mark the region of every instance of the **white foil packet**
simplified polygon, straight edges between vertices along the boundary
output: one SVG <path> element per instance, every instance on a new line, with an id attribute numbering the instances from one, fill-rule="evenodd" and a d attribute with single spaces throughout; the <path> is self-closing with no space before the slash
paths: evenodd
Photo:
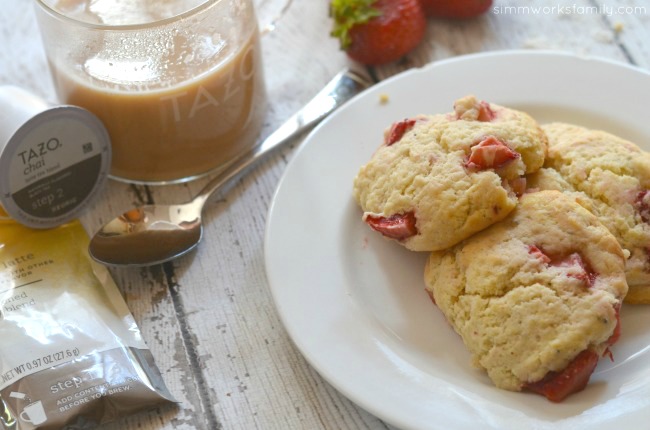
<path id="1" fill-rule="evenodd" d="M 0 427 L 8 430 L 89 428 L 174 400 L 165 385 L 135 321 L 106 268 L 92 261 L 87 254 L 88 236 L 78 220 L 56 228 L 45 230 L 31 229 L 14 222 L 0 222 L 0 339 L 4 340 L 0 352 L 0 400 L 4 409 L 0 413 Z"/>

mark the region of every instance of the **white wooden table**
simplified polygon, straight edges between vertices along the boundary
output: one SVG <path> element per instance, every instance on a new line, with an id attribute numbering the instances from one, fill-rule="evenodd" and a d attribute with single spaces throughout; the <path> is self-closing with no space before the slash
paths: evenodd
<path id="1" fill-rule="evenodd" d="M 274 191 L 295 147 L 301 143 L 299 138 L 292 147 L 271 156 L 210 201 L 204 213 L 206 224 L 205 239 L 197 251 L 175 262 L 148 268 L 111 270 L 152 351 L 167 384 L 180 403 L 176 406 L 153 410 L 107 425 L 107 429 L 382 429 L 391 427 L 353 404 L 322 379 L 295 348 L 278 318 L 266 279 L 263 255 L 265 222 Z M 411 55 L 396 63 L 367 70 L 378 81 L 409 68 L 461 54 L 507 49 L 551 49 L 604 57 L 650 69 L 650 3 L 646 0 L 609 1 L 577 0 L 571 2 L 495 0 L 495 8 L 479 19 L 464 21 L 429 20 L 426 40 Z M 318 91 L 338 70 L 350 63 L 329 34 L 331 24 L 326 0 L 295 0 L 274 31 L 262 37 L 267 84 L 271 99 L 264 132 L 266 135 Z M 50 100 L 56 100 L 34 16 L 32 0 L 13 0 L 0 7 L 0 84 L 21 85 Z M 161 187 L 131 186 L 111 180 L 99 199 L 81 218 L 90 233 L 117 214 L 140 203 L 169 203 L 186 201 L 203 186 L 204 179 L 190 184 Z M 563 2 L 571 9 L 571 14 L 558 13 Z M 548 6 L 537 14 L 532 9 L 538 6 Z M 529 5 L 530 10 L 509 8 Z M 613 11 L 621 5 L 629 9 Z"/>

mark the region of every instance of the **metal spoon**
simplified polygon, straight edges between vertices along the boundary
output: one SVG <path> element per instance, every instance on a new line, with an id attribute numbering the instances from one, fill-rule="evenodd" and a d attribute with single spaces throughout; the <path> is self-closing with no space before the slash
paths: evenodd
<path id="1" fill-rule="evenodd" d="M 99 262 L 110 265 L 144 266 L 162 263 L 183 255 L 197 246 L 203 235 L 201 216 L 204 205 L 211 195 L 253 163 L 272 150 L 284 145 L 297 135 L 318 123 L 330 113 L 359 92 L 371 85 L 370 80 L 351 70 L 344 70 L 336 75 L 314 98 L 257 146 L 242 155 L 230 164 L 204 187 L 193 200 L 188 203 L 175 205 L 145 205 L 128 211 L 104 225 L 93 237 L 89 246 L 89 252 L 92 258 Z"/>

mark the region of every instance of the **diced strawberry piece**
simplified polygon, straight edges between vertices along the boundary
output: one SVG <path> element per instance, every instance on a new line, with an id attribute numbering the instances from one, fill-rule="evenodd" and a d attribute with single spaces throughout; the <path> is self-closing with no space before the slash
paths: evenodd
<path id="1" fill-rule="evenodd" d="M 528 253 L 539 259 L 544 263 L 554 267 L 570 268 L 572 269 L 568 275 L 569 276 L 580 280 L 585 283 L 586 286 L 591 287 L 593 286 L 598 275 L 587 262 L 583 260 L 580 254 L 576 252 L 564 257 L 550 256 L 535 245 L 528 245 Z"/>
<path id="2" fill-rule="evenodd" d="M 520 157 L 520 154 L 512 150 L 504 143 L 493 136 L 489 136 L 470 148 L 471 153 L 465 165 L 470 169 L 483 170 L 493 168 L 497 169 Z"/>
<path id="3" fill-rule="evenodd" d="M 485 101 L 479 101 L 472 97 L 467 97 L 456 101 L 454 105 L 454 110 L 456 115 L 456 119 L 473 120 L 484 122 L 490 122 L 496 117 L 496 113 L 492 109 L 489 103 Z"/>
<path id="4" fill-rule="evenodd" d="M 540 259 L 543 263 L 547 264 L 551 262 L 551 259 L 538 248 L 537 246 L 533 245 L 529 245 L 528 248 L 529 254 L 533 255 L 536 258 Z"/>
<path id="5" fill-rule="evenodd" d="M 487 122 L 491 121 L 494 119 L 495 115 L 494 111 L 493 111 L 488 103 L 484 101 L 480 101 L 479 104 L 479 110 L 478 121 Z"/>
<path id="6" fill-rule="evenodd" d="M 581 391 L 585 388 L 596 366 L 599 359 L 598 354 L 590 350 L 585 350 L 576 356 L 563 371 L 557 372 L 550 372 L 541 380 L 537 382 L 526 384 L 524 388 L 530 391 L 543 395 L 552 402 L 560 402 L 565 399 L 568 395 Z"/>
<path id="7" fill-rule="evenodd" d="M 407 132 L 412 129 L 416 122 L 414 119 L 407 119 L 402 121 L 394 123 L 389 130 L 386 136 L 385 141 L 385 145 L 389 146 L 399 141 L 403 136 Z"/>
<path id="8" fill-rule="evenodd" d="M 590 287 L 594 284 L 597 274 L 593 271 L 588 263 L 583 260 L 579 253 L 573 253 L 561 260 L 554 261 L 551 265 L 558 267 L 577 267 L 578 270 L 568 275 L 569 276 L 580 280 Z"/>
<path id="9" fill-rule="evenodd" d="M 638 193 L 635 201 L 635 205 L 638 212 L 642 220 L 647 223 L 650 222 L 650 195 L 647 190 L 643 190 Z"/>
<path id="10" fill-rule="evenodd" d="M 390 238 L 398 240 L 403 240 L 415 235 L 418 233 L 416 226 L 416 219 L 415 215 L 412 211 L 402 214 L 397 214 L 387 217 L 368 215 L 365 218 L 365 222 L 373 229 Z"/>

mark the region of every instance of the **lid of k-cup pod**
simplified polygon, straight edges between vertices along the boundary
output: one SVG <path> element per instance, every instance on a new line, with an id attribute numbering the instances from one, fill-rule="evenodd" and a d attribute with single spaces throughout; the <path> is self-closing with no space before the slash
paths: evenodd
<path id="1" fill-rule="evenodd" d="M 111 151 L 109 135 L 102 122 L 92 113 L 79 107 L 66 105 L 58 106 L 39 105 L 34 100 L 34 96 L 14 87 L 0 87 L 0 204 L 12 219 L 32 228 L 52 228 L 78 217 L 83 209 L 91 202 L 105 182 L 110 171 Z"/>

